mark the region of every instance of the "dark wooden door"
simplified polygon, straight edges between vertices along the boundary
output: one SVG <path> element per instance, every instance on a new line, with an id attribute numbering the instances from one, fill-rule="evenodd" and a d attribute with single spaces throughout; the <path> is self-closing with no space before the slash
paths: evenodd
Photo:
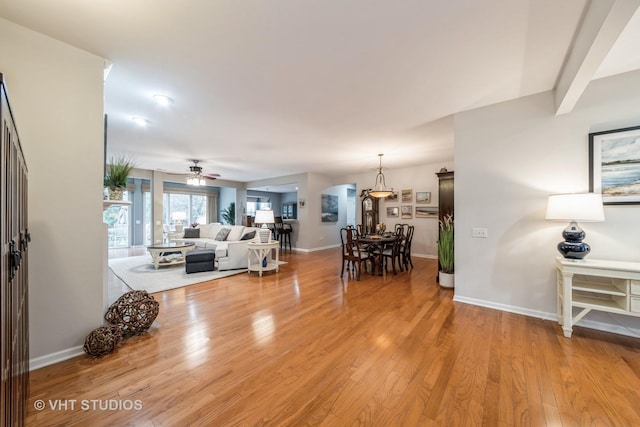
<path id="1" fill-rule="evenodd" d="M 1 327 L 0 348 L 2 383 L 0 389 L 0 421 L 2 426 L 19 426 L 24 424 L 28 386 L 28 263 L 27 250 L 30 237 L 27 228 L 27 170 L 7 96 L 3 75 L 0 73 L 0 119 L 2 132 L 0 136 L 0 217 L 1 258 L 0 273 L 0 313 Z"/>

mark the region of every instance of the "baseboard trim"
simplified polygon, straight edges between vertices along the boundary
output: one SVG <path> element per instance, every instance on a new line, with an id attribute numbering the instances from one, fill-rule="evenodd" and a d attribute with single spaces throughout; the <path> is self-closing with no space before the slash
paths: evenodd
<path id="1" fill-rule="evenodd" d="M 301 252 L 305 252 L 309 253 L 312 252 L 325 250 L 328 249 L 339 248 L 342 246 L 339 244 L 335 244 L 333 245 L 325 246 L 323 247 L 319 247 L 307 249 L 300 249 Z"/>
<path id="2" fill-rule="evenodd" d="M 413 253 L 415 254 L 411 254 L 412 257 L 420 258 L 433 259 L 438 259 L 437 255 L 419 254 Z"/>
<path id="3" fill-rule="evenodd" d="M 453 299 L 454 301 L 498 310 L 542 319 L 557 322 L 557 314 L 548 312 L 533 310 L 521 307 L 512 306 L 473 298 L 463 297 L 455 295 Z M 585 319 L 583 319 L 575 326 L 584 327 L 601 331 L 623 335 L 635 338 L 640 338 L 640 330 L 620 325 Z M 610 317 L 612 321 L 616 320 Z"/>
<path id="4" fill-rule="evenodd" d="M 83 346 L 74 347 L 38 357 L 30 359 L 29 364 L 29 370 L 31 371 L 47 366 L 67 360 L 84 354 Z"/>
<path id="5" fill-rule="evenodd" d="M 557 318 L 556 314 L 554 313 L 545 312 L 526 308 L 497 303 L 489 301 L 455 295 L 453 300 L 456 302 L 460 302 L 483 307 L 495 309 L 516 314 L 524 315 L 530 317 L 534 317 L 546 320 L 556 320 Z"/>

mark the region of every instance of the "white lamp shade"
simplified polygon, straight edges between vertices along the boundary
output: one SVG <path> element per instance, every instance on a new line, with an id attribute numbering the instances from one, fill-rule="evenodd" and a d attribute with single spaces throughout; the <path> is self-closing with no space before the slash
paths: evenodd
<path id="1" fill-rule="evenodd" d="M 548 201 L 545 219 L 550 220 L 559 220 L 585 222 L 599 222 L 605 220 L 604 215 L 603 203 L 601 194 L 593 193 L 583 193 L 579 194 L 561 194 L 549 196 Z"/>
<path id="2" fill-rule="evenodd" d="M 256 211 L 254 222 L 257 224 L 271 224 L 275 222 L 275 220 L 273 210 L 267 209 L 261 209 Z"/>
<path id="3" fill-rule="evenodd" d="M 255 220 L 253 221 L 257 224 L 262 224 L 262 228 L 259 230 L 259 234 L 261 243 L 268 243 L 271 236 L 271 230 L 267 228 L 267 224 L 271 224 L 275 222 L 273 210 L 267 209 L 261 209 L 256 211 Z"/>

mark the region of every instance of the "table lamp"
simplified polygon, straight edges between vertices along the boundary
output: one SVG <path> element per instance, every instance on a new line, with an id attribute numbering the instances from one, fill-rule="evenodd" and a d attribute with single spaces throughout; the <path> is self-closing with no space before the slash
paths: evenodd
<path id="1" fill-rule="evenodd" d="M 585 236 L 585 232 L 578 226 L 577 222 L 599 222 L 604 221 L 604 214 L 602 198 L 601 194 L 591 193 L 582 193 L 580 194 L 561 194 L 549 196 L 548 201 L 545 219 L 550 220 L 561 220 L 570 221 L 569 226 L 561 233 L 565 240 L 557 244 L 558 251 L 566 258 L 571 259 L 582 259 L 591 252 L 590 246 L 582 241 Z"/>
<path id="2" fill-rule="evenodd" d="M 271 224 L 275 223 L 275 220 L 273 210 L 269 209 L 261 209 L 256 211 L 256 213 L 254 222 L 257 224 L 262 224 L 259 233 L 261 243 L 268 243 L 271 235 L 271 231 L 266 224 Z"/>
<path id="3" fill-rule="evenodd" d="M 183 221 L 187 220 L 187 216 L 186 212 L 174 212 L 172 215 L 172 220 L 174 221 L 175 231 L 179 233 L 183 232 L 183 225 L 184 227 Z"/>

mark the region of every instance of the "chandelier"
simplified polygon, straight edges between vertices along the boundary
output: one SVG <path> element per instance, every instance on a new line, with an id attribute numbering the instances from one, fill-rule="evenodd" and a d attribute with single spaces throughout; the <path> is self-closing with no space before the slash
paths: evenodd
<path id="1" fill-rule="evenodd" d="M 378 172 L 376 176 L 376 180 L 375 185 L 372 190 L 369 191 L 368 194 L 373 197 L 380 198 L 388 197 L 393 193 L 393 189 L 387 189 L 381 161 L 383 154 L 378 154 L 379 158 L 379 165 Z"/>

